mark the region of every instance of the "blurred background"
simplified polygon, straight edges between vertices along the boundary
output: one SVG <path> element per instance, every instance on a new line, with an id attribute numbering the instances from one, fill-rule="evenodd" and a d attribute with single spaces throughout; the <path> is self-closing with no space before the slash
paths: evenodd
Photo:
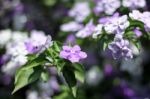
<path id="1" fill-rule="evenodd" d="M 7 64 L 9 68 L 5 68 L 8 60 L 11 56 L 4 54 L 8 51 L 6 50 L 9 46 L 2 45 L 2 43 L 5 40 L 1 34 L 4 33 L 8 33 L 7 37 L 9 37 L 11 33 L 16 34 L 18 39 L 18 35 L 22 34 L 30 35 L 33 31 L 45 33 L 43 34 L 47 35 L 51 35 L 53 40 L 58 40 L 64 42 L 68 40 L 74 41 L 76 39 L 73 35 L 69 35 L 65 33 L 60 30 L 61 25 L 73 19 L 68 16 L 68 11 L 74 6 L 75 2 L 81 1 L 83 0 L 0 0 L 0 43 L 2 46 L 0 48 L 0 99 L 71 99 L 66 97 L 64 93 L 67 89 L 65 86 L 62 86 L 63 78 L 58 76 L 56 72 L 56 68 L 49 68 L 49 72 L 51 76 L 48 82 L 46 83 L 39 81 L 22 89 L 12 96 L 11 93 L 14 87 L 14 72 L 18 66 L 14 67 L 10 67 L 13 65 Z M 88 53 L 88 58 L 82 62 L 84 64 L 86 71 L 86 84 L 79 86 L 81 97 L 77 97 L 80 99 L 150 99 L 150 41 L 146 40 L 142 40 L 143 48 L 142 54 L 138 55 L 137 59 L 127 61 L 119 62 L 114 62 L 109 56 L 109 52 L 100 52 L 96 45 L 92 43 L 89 44 L 90 40 L 85 39 L 81 46 L 82 49 Z M 146 10 L 150 11 L 150 0 L 146 0 Z M 89 0 L 84 0 L 84 2 L 92 2 Z M 19 38 L 25 37 L 24 35 Z M 16 40 L 15 36 L 13 36 L 15 39 Z"/>

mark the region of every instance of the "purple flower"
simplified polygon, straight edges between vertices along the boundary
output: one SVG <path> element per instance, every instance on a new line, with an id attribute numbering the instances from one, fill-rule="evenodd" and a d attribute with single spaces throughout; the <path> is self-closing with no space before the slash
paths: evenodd
<path id="1" fill-rule="evenodd" d="M 88 24 L 82 29 L 78 32 L 77 32 L 76 36 L 80 38 L 85 38 L 91 35 L 93 34 L 91 33 L 93 33 L 95 29 L 95 25 L 94 25 L 92 20 L 91 19 L 89 23 L 88 21 Z"/>
<path id="2" fill-rule="evenodd" d="M 68 46 L 63 46 L 63 49 L 60 53 L 60 57 L 68 60 L 72 62 L 72 63 L 77 62 L 79 62 L 80 59 L 83 59 L 87 57 L 87 54 L 85 52 L 81 51 L 80 46 L 76 45 L 72 47 Z"/>
<path id="3" fill-rule="evenodd" d="M 105 24 L 104 28 L 107 33 L 114 33 L 117 34 L 115 33 L 122 34 L 123 34 L 125 29 L 129 26 L 129 23 L 127 15 L 122 15 L 124 16 L 116 17 L 112 18 L 110 21 Z"/>
<path id="4" fill-rule="evenodd" d="M 122 59 L 122 58 L 126 60 L 133 58 L 132 50 L 129 48 L 129 42 L 128 41 L 123 39 L 122 35 L 116 35 L 115 39 L 114 40 L 111 44 L 110 43 L 108 47 L 112 52 L 112 56 L 113 54 L 114 59 Z"/>

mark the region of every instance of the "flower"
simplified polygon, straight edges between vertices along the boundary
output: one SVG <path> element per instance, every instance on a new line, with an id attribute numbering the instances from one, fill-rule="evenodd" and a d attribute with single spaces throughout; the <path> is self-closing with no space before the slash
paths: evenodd
<path id="1" fill-rule="evenodd" d="M 1 37 L 0 42 L 0 46 L 2 46 L 2 47 L 6 45 L 9 41 L 11 38 L 11 32 L 8 28 L 7 30 L 1 30 L 0 33 L 0 39 Z"/>
<path id="2" fill-rule="evenodd" d="M 87 54 L 85 52 L 81 51 L 80 46 L 76 45 L 72 47 L 68 46 L 63 46 L 63 49 L 60 53 L 60 57 L 68 60 L 72 62 L 72 63 L 77 62 L 79 62 L 80 59 L 83 59 L 87 57 Z"/>
<path id="3" fill-rule="evenodd" d="M 121 59 L 122 58 L 126 60 L 133 58 L 132 50 L 129 48 L 129 41 L 128 40 L 124 40 L 122 36 L 122 35 L 117 34 L 115 37 L 114 41 L 108 45 L 108 47 L 111 51 L 114 58 L 115 59 Z"/>
<path id="4" fill-rule="evenodd" d="M 145 29 L 148 33 L 150 30 L 150 12 L 146 11 L 142 13 L 141 12 L 137 10 L 133 10 L 132 13 L 129 13 L 130 18 L 136 20 L 143 22 L 145 26 Z"/>
<path id="5" fill-rule="evenodd" d="M 123 15 L 123 16 L 111 18 L 113 19 L 111 20 L 107 23 L 104 25 L 104 28 L 106 32 L 110 33 L 114 33 L 117 34 L 115 33 L 119 34 L 123 34 L 125 29 L 129 26 L 129 23 L 127 15 Z"/>
<path id="6" fill-rule="evenodd" d="M 89 23 L 88 21 L 88 24 L 82 29 L 78 32 L 77 32 L 76 36 L 80 38 L 85 38 L 91 35 L 92 35 L 93 31 L 94 33 L 95 25 L 93 23 L 92 19 Z"/>
<path id="7" fill-rule="evenodd" d="M 73 32 L 77 31 L 83 28 L 83 25 L 78 23 L 74 21 L 71 21 L 71 22 L 63 24 L 62 26 L 61 24 L 61 28 L 60 26 L 61 31 L 67 32 L 71 32 L 69 31 Z"/>
<path id="8" fill-rule="evenodd" d="M 38 31 L 34 30 L 30 33 L 32 33 L 30 39 L 29 37 L 28 41 L 25 42 L 26 48 L 30 54 L 37 53 L 43 51 L 47 48 L 53 45 L 53 43 L 52 39 L 50 35 L 46 36 L 48 35 L 45 35 L 43 31 Z"/>
<path id="9" fill-rule="evenodd" d="M 97 15 L 102 12 L 104 12 L 109 15 L 112 15 L 121 5 L 121 4 L 120 0 L 98 0 L 100 1 L 96 1 L 96 7 L 94 9 L 95 14 L 97 14 Z"/>
<path id="10" fill-rule="evenodd" d="M 126 7 L 133 9 L 140 8 L 144 8 L 146 5 L 146 1 L 144 0 L 123 0 L 122 4 L 125 8 Z"/>
<path id="11" fill-rule="evenodd" d="M 74 6 L 69 12 L 69 16 L 75 18 L 76 21 L 79 22 L 83 22 L 84 20 L 90 13 L 91 12 L 90 9 L 88 2 L 77 2 Z"/>

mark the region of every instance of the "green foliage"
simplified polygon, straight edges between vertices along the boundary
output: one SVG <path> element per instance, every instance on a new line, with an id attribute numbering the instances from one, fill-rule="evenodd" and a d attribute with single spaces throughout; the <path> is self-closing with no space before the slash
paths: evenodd
<path id="1" fill-rule="evenodd" d="M 43 52 L 39 54 L 36 54 L 28 55 L 28 62 L 20 68 L 17 70 L 15 78 L 15 88 L 13 92 L 11 93 L 14 93 L 27 85 L 32 83 L 40 78 L 45 82 L 46 82 L 49 80 L 50 76 L 47 70 L 47 68 L 51 66 L 55 66 L 57 68 L 58 74 L 63 74 L 64 77 L 68 86 L 69 91 L 66 91 L 70 94 L 71 94 L 68 99 L 74 99 L 75 96 L 76 98 L 76 93 L 77 89 L 76 84 L 77 84 L 77 80 L 81 82 L 82 83 L 84 83 L 84 76 L 85 78 L 84 68 L 81 64 L 77 63 L 74 63 L 74 64 L 66 60 L 60 58 L 59 55 L 59 54 L 61 50 L 62 44 L 59 42 L 54 42 L 52 47 L 51 45 L 51 47 L 47 49 Z M 67 99 L 66 96 L 68 97 L 68 94 L 64 93 L 62 93 L 60 97 L 63 97 L 60 99 Z"/>

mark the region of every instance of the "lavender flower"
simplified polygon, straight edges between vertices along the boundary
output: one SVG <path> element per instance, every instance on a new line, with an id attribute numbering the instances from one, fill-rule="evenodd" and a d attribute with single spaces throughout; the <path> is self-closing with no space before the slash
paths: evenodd
<path id="1" fill-rule="evenodd" d="M 143 8 L 146 6 L 146 1 L 144 0 L 123 0 L 122 3 L 123 6 L 126 7 L 130 8 L 130 9 Z"/>
<path id="2" fill-rule="evenodd" d="M 86 17 L 89 16 L 90 12 L 91 12 L 90 9 L 88 2 L 79 2 L 75 4 L 73 8 L 69 11 L 69 16 L 75 18 L 76 21 L 79 22 L 83 22 Z"/>
<path id="3" fill-rule="evenodd" d="M 114 59 L 121 59 L 122 58 L 126 60 L 133 58 L 132 50 L 129 48 L 129 42 L 128 41 L 123 39 L 122 35 L 116 35 L 116 36 L 113 42 L 109 44 L 108 48 L 112 51 L 112 56 L 113 54 Z"/>
<path id="4" fill-rule="evenodd" d="M 96 7 L 94 9 L 95 14 L 99 15 L 101 12 L 105 12 L 106 14 L 111 15 L 121 6 L 121 4 L 120 0 L 100 0 L 96 2 Z"/>
<path id="5" fill-rule="evenodd" d="M 61 31 L 68 32 L 75 32 L 83 28 L 83 25 L 78 23 L 74 21 L 70 21 L 72 22 L 66 23 L 64 24 L 60 27 Z"/>
<path id="6" fill-rule="evenodd" d="M 105 24 L 104 28 L 106 31 L 106 32 L 110 33 L 114 33 L 123 34 L 125 29 L 129 26 L 129 23 L 127 15 L 124 15 L 120 17 L 115 17 L 111 19 L 113 20 L 111 20 L 107 23 Z"/>
<path id="7" fill-rule="evenodd" d="M 85 38 L 89 36 L 94 32 L 95 26 L 93 23 L 92 19 L 85 27 L 78 32 L 77 32 L 76 36 L 80 38 Z"/>
<path id="8" fill-rule="evenodd" d="M 72 47 L 68 46 L 63 46 L 63 49 L 60 53 L 60 57 L 68 60 L 72 62 L 72 63 L 77 62 L 79 62 L 80 59 L 83 59 L 87 57 L 87 54 L 85 52 L 81 51 L 80 46 L 76 45 Z"/>

